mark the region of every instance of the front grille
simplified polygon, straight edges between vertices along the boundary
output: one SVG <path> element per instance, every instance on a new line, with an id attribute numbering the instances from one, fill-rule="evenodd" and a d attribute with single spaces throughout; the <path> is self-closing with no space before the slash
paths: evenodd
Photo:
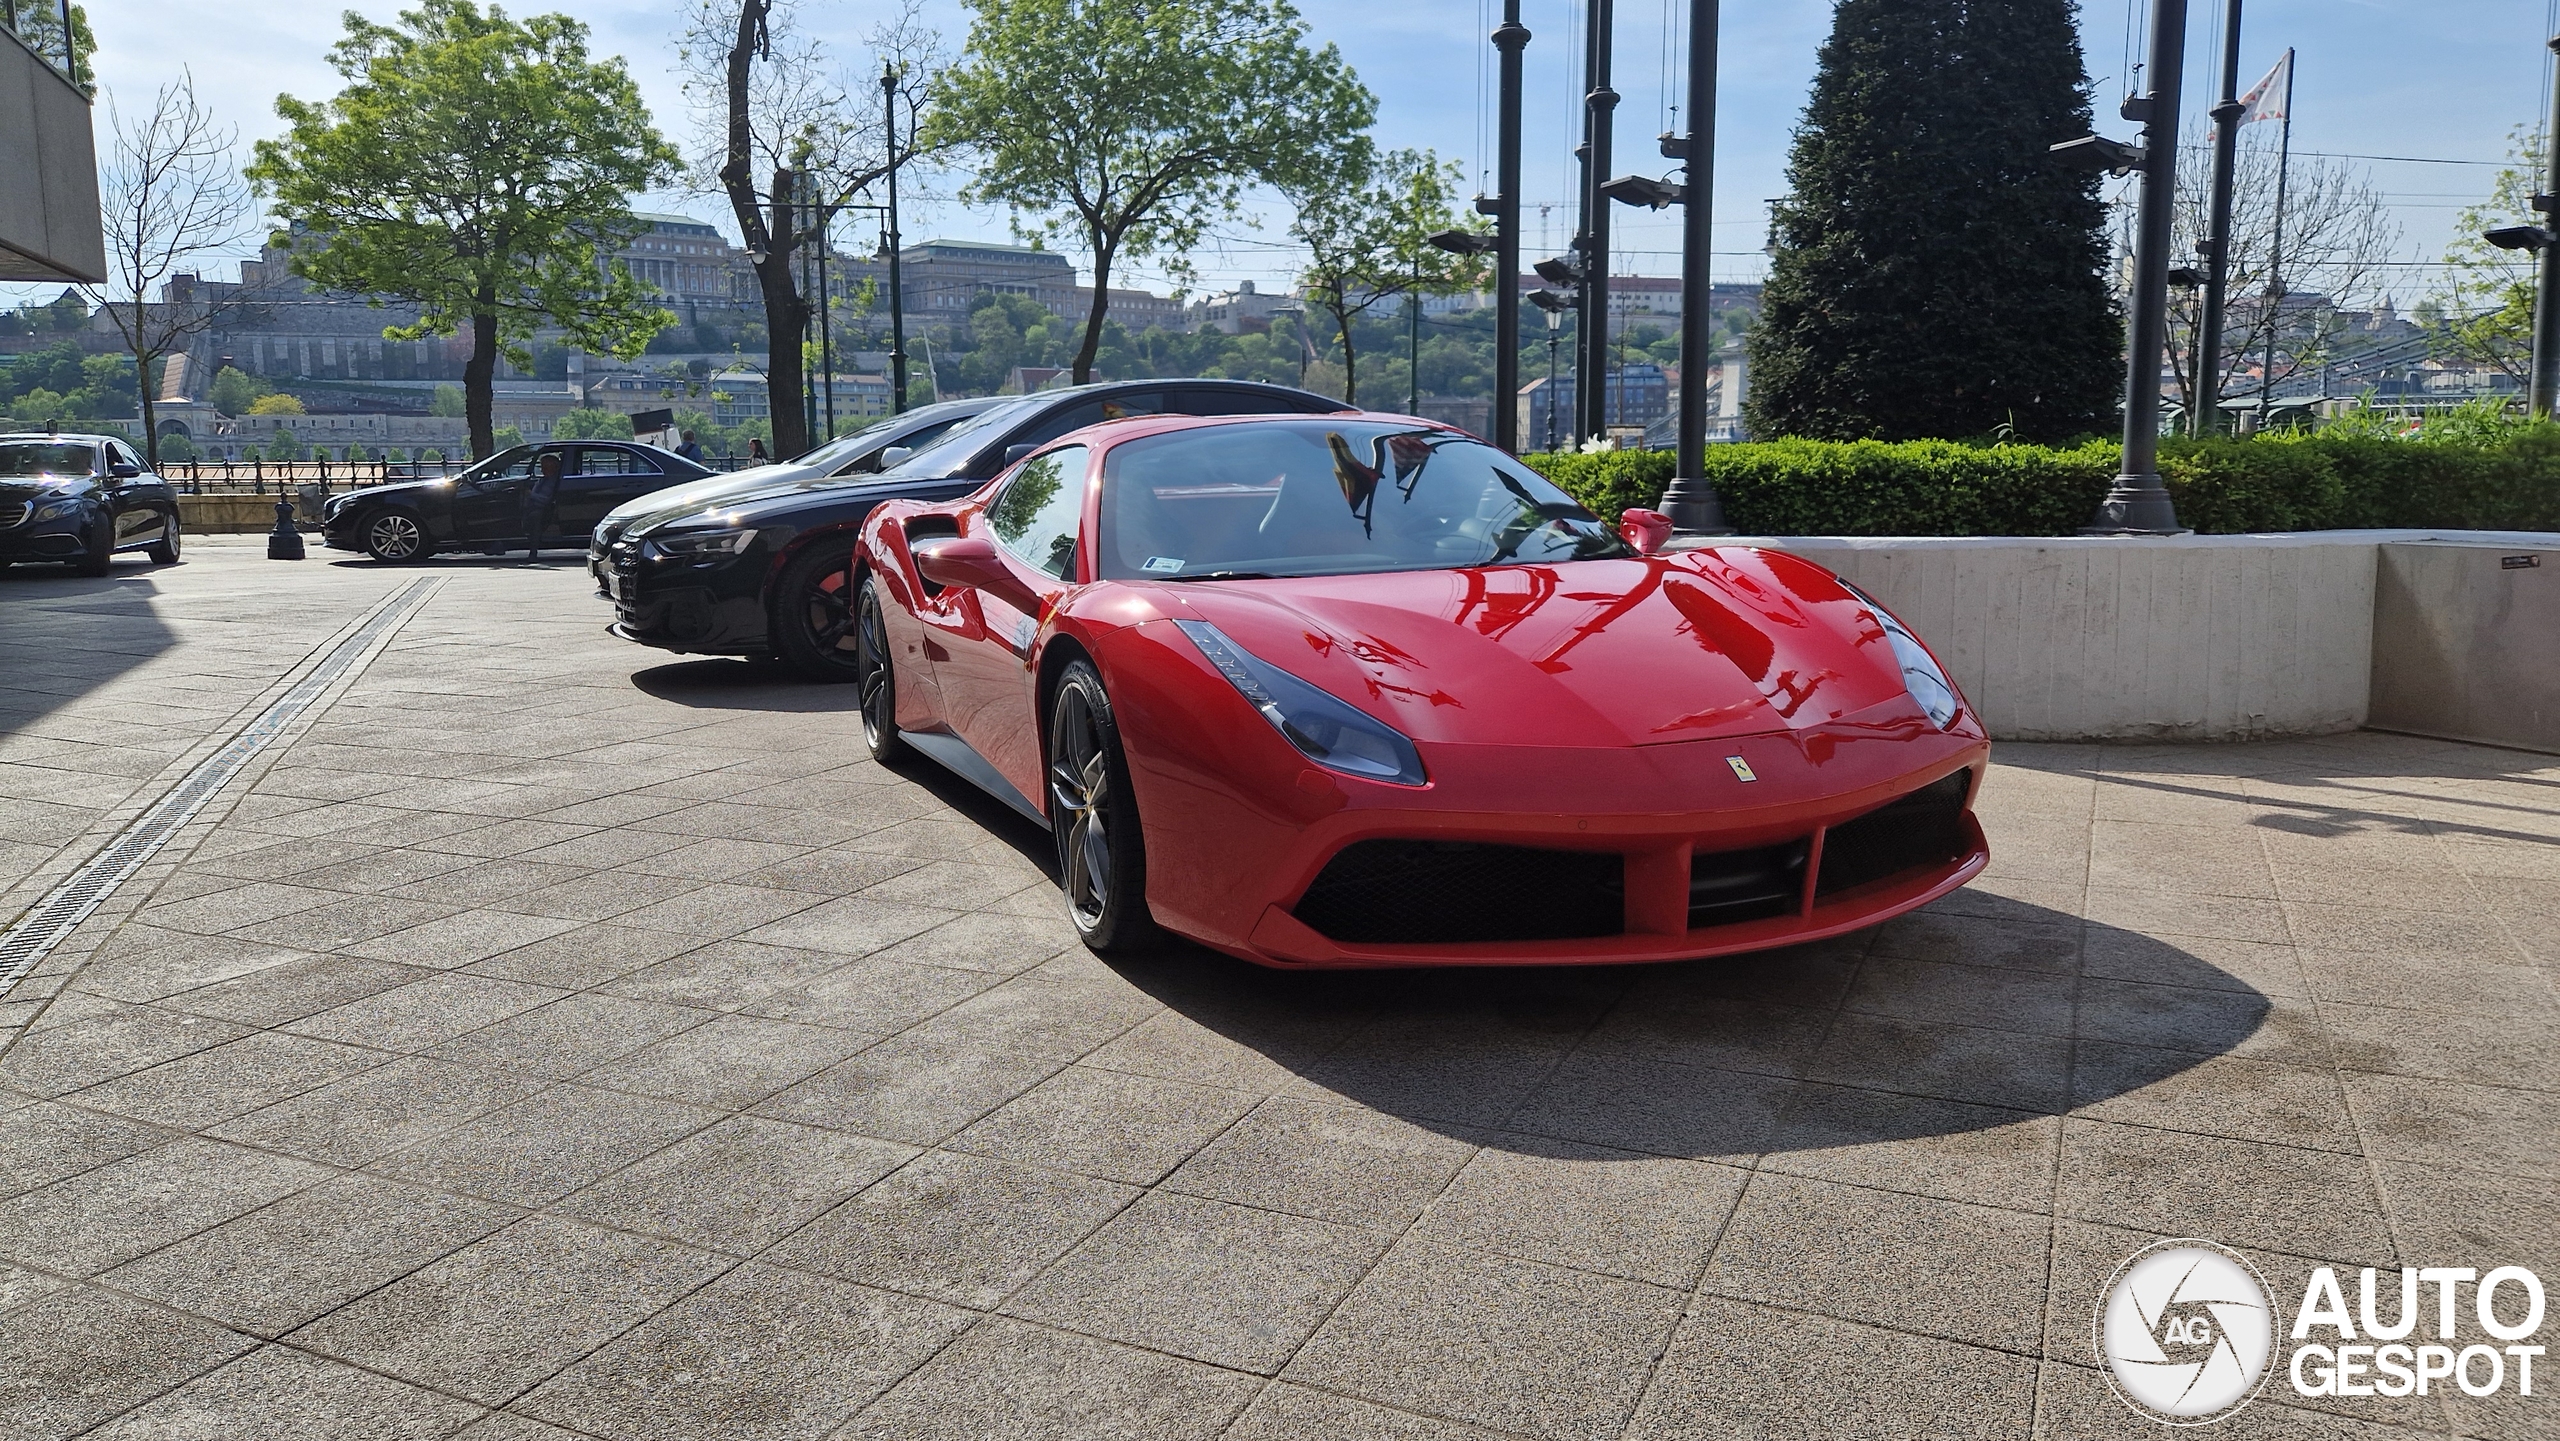
<path id="1" fill-rule="evenodd" d="M 1802 905 L 1804 874 L 1811 846 L 1805 839 L 1784 844 L 1745 850 L 1693 854 L 1687 925 L 1691 930 L 1794 914 Z"/>
<path id="2" fill-rule="evenodd" d="M 1830 828 L 1825 837 L 1815 891 L 1818 899 L 1917 869 L 1940 866 L 1962 857 L 1970 845 L 1963 817 L 1972 772 L 1960 770 L 1854 820 Z"/>
<path id="3" fill-rule="evenodd" d="M 0 503 L 0 529 L 14 528 L 24 523 L 32 511 L 33 507 L 32 502 L 16 502 Z"/>
<path id="4" fill-rule="evenodd" d="M 1498 845 L 1414 840 L 1369 840 L 1346 847 L 1328 863 L 1293 912 L 1300 921 L 1337 942 L 1379 944 L 1471 943 L 1574 939 L 1620 934 L 1624 928 L 1624 861 L 1619 854 L 1557 851 Z"/>

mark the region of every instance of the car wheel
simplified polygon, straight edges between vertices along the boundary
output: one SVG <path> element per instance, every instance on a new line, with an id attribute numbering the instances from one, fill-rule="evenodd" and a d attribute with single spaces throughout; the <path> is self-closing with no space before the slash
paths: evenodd
<path id="1" fill-rule="evenodd" d="M 885 628 L 885 616 L 876 578 L 865 577 L 858 592 L 856 665 L 862 728 L 867 749 L 875 761 L 888 762 L 900 758 L 908 749 L 897 730 L 894 666 Z"/>
<path id="2" fill-rule="evenodd" d="M 388 564 L 406 563 L 423 558 L 426 549 L 423 531 L 415 517 L 400 510 L 385 510 L 366 523 L 363 535 L 364 549 L 377 562 Z"/>
<path id="3" fill-rule="evenodd" d="M 850 536 L 816 543 L 790 561 L 783 570 L 772 611 L 773 644 L 781 659 L 804 679 L 822 683 L 845 683 L 859 680 L 859 639 L 857 634 L 853 542 Z"/>
<path id="4" fill-rule="evenodd" d="M 1145 858 L 1142 830 L 1112 709 L 1099 674 L 1085 661 L 1070 663 L 1054 693 L 1048 742 L 1049 810 L 1070 917 L 1087 947 L 1100 954 L 1132 954 L 1153 948 L 1162 938 L 1145 901 Z"/>
<path id="5" fill-rule="evenodd" d="M 113 558 L 112 521 L 103 520 L 88 534 L 86 551 L 73 563 L 78 575 L 89 577 L 102 577 L 109 573 Z"/>
<path id="6" fill-rule="evenodd" d="M 164 517 L 163 537 L 148 548 L 147 553 L 153 564 L 164 566 L 178 564 L 181 553 L 181 531 L 179 518 L 173 513 Z"/>

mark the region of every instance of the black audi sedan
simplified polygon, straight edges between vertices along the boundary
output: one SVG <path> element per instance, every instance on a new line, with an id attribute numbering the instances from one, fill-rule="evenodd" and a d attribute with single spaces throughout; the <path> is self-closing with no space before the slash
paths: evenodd
<path id="1" fill-rule="evenodd" d="M 323 509 L 324 540 L 332 548 L 361 551 L 382 563 L 414 562 L 440 551 L 475 551 L 492 554 L 520 548 L 578 549 L 607 512 L 644 494 L 710 475 L 710 469 L 652 445 L 583 439 L 524 445 L 507 449 L 451 477 L 366 487 L 331 499 Z M 563 476 L 537 536 L 526 535 L 526 497 L 544 456 L 561 456 Z"/>
<path id="2" fill-rule="evenodd" d="M 155 564 L 177 564 L 181 547 L 181 516 L 174 490 L 146 468 L 140 456 L 122 439 L 99 434 L 0 434 L 0 566 L 21 562 L 63 562 L 87 576 L 105 576 L 117 552 L 142 549 Z"/>
<path id="3" fill-rule="evenodd" d="M 948 429 L 938 440 L 877 475 L 828 476 L 790 481 L 705 503 L 675 503 L 638 516 L 590 553 L 590 563 L 617 612 L 611 631 L 635 642 L 682 653 L 777 656 L 810 680 L 843 681 L 854 678 L 849 568 L 857 533 L 873 506 L 888 499 L 945 500 L 977 490 L 1039 445 L 1086 426 L 1132 415 L 1318 414 L 1346 409 L 1339 400 L 1284 386 L 1219 379 L 1158 379 L 1081 385 L 1008 400 Z"/>

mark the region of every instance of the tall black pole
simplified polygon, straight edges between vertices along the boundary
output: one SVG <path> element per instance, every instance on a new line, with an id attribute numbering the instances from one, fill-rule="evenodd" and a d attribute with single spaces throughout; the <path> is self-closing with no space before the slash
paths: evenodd
<path id="1" fill-rule="evenodd" d="M 2282 276 L 2284 224 L 2289 172 L 2290 138 L 2290 114 L 2294 73 L 2294 51 L 2288 47 L 2282 65 L 2286 84 L 2280 128 L 2279 165 L 2271 231 L 2268 269 L 2266 327 L 2257 418 L 2257 427 L 2263 431 L 2269 423 L 2277 344 L 2286 289 Z"/>
<path id="2" fill-rule="evenodd" d="M 819 310 L 819 342 L 823 378 L 821 390 L 825 440 L 833 440 L 835 431 L 836 402 L 833 387 L 835 367 L 832 350 L 830 282 L 828 268 L 834 208 L 822 200 L 814 207 L 818 228 L 817 271 Z"/>
<path id="3" fill-rule="evenodd" d="M 1582 173 L 1582 231 L 1579 242 L 1582 279 L 1576 343 L 1577 441 L 1606 433 L 1605 386 L 1608 338 L 1609 201 L 1598 190 L 1610 176 L 1613 111 L 1619 97 L 1611 87 L 1611 57 L 1614 29 L 1613 0 L 1588 0 L 1586 43 L 1586 135 Z"/>
<path id="4" fill-rule="evenodd" d="M 2154 0 L 2146 75 L 2152 88 L 2146 96 L 2127 100 L 2123 114 L 2144 124 L 2144 180 L 2138 210 L 2134 281 L 2130 303 L 2121 472 L 2085 534 L 2182 534 L 2157 466 L 2160 369 L 2166 334 L 2167 272 L 2169 268 L 2180 94 L 2187 9 L 2186 0 Z"/>
<path id="5" fill-rule="evenodd" d="M 1503 22 L 1490 36 L 1500 55 L 1495 268 L 1497 327 L 1492 435 L 1495 446 L 1515 454 L 1522 448 L 1516 402 L 1519 390 L 1520 302 L 1520 182 L 1523 91 L 1522 52 L 1532 35 L 1520 21 L 1520 0 L 1505 0 Z"/>
<path id="6" fill-rule="evenodd" d="M 1705 381 L 1711 358 L 1711 291 L 1710 274 L 1719 0 L 1691 0 L 1688 56 L 1687 133 L 1680 146 L 1685 167 L 1679 406 L 1674 476 L 1663 495 L 1662 508 L 1680 534 L 1729 534 L 1719 499 L 1705 472 Z"/>
<path id="7" fill-rule="evenodd" d="M 2192 398 L 2189 434 L 2199 436 L 2220 428 L 2221 341 L 2225 315 L 2238 122 L 2245 109 L 2237 98 L 2243 0 L 2226 0 L 2218 103 L 2209 112 L 2214 122 L 2209 231 L 2197 248 L 2207 263 L 2200 317 L 2191 350 L 2189 391 Z"/>
<path id="8" fill-rule="evenodd" d="M 2528 400 L 2529 416 L 2548 417 L 2560 399 L 2560 244 L 2547 243 L 2540 248 Z M 2533 203 L 2547 232 L 2560 220 L 2553 210 L 2560 198 L 2560 83 L 2553 84 L 2552 111 L 2543 136 L 2544 181 Z M 2560 36 L 2547 42 L 2554 53 L 2560 53 Z"/>
<path id="9" fill-rule="evenodd" d="M 901 414 L 907 407 L 907 358 L 904 346 L 903 311 L 900 252 L 902 244 L 899 231 L 897 203 L 898 152 L 895 109 L 899 79 L 894 68 L 884 63 L 881 85 L 884 93 L 884 116 L 887 144 L 887 241 L 891 319 L 891 414 Z"/>

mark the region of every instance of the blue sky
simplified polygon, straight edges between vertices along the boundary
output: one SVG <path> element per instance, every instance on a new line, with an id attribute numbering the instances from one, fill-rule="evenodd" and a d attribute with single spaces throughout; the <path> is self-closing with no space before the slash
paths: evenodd
<path id="1" fill-rule="evenodd" d="M 2245 87 L 2289 45 L 2300 51 L 2294 142 L 2297 151 L 2475 161 L 2502 159 L 2511 128 L 2534 121 L 2542 107 L 2554 0 L 2248 0 L 2242 67 Z M 84 0 L 101 43 L 97 66 L 110 90 L 146 99 L 152 87 L 192 66 L 200 95 L 251 138 L 277 131 L 271 103 L 279 91 L 317 99 L 335 87 L 322 55 L 337 31 L 338 4 L 212 6 L 196 0 Z M 1477 168 L 1490 139 L 1490 30 L 1499 0 L 1298 0 L 1317 39 L 1337 44 L 1380 98 L 1382 143 L 1429 147 Z M 1785 154 L 1832 11 L 1826 0 L 1751 0 L 1724 5 L 1715 205 L 1719 278 L 1757 278 L 1765 199 L 1783 193 Z M 1568 0 L 1523 0 L 1524 20 L 1535 36 L 1527 52 L 1526 246 L 1560 246 L 1569 233 L 1580 11 Z M 1686 1 L 1618 0 L 1619 169 L 1658 168 L 1651 142 L 1685 82 L 1674 65 Z M 672 58 L 677 5 L 626 0 L 550 0 L 593 26 L 598 51 L 626 55 L 665 131 L 684 126 Z M 2486 166 L 2369 161 L 2373 180 L 2389 197 L 2405 235 L 2404 260 L 2421 263 L 2441 255 L 2458 209 L 2494 175 Z M 1260 228 L 1239 222 L 1194 260 L 1206 285 L 1286 283 L 1292 267 L 1283 214 L 1266 207 Z M 2144 22 L 2145 0 L 2089 0 L 2080 21 L 2103 129 L 2128 137 L 2134 128 L 2111 118 L 2125 83 L 2128 29 Z M 1620 210 L 1621 271 L 1676 274 L 1679 214 Z M 875 0 L 809 0 L 801 20 L 852 58 L 887 8 Z M 2222 5 L 2193 0 L 2186 84 L 2190 114 L 2210 103 Z M 908 235 L 1007 239 L 1006 219 L 940 203 L 908 222 Z M 968 16 L 956 0 L 934 0 L 931 14 L 956 50 Z M 651 203 L 725 221 L 720 204 L 664 195 Z M 2404 305 L 2424 292 L 2427 271 L 2413 264 L 2397 294 Z M 397 4 L 370 0 L 357 7 L 386 20 Z M 2258 125 L 2247 138 L 2272 144 L 2274 125 Z M 1156 284 L 1144 269 L 1119 283 Z"/>

